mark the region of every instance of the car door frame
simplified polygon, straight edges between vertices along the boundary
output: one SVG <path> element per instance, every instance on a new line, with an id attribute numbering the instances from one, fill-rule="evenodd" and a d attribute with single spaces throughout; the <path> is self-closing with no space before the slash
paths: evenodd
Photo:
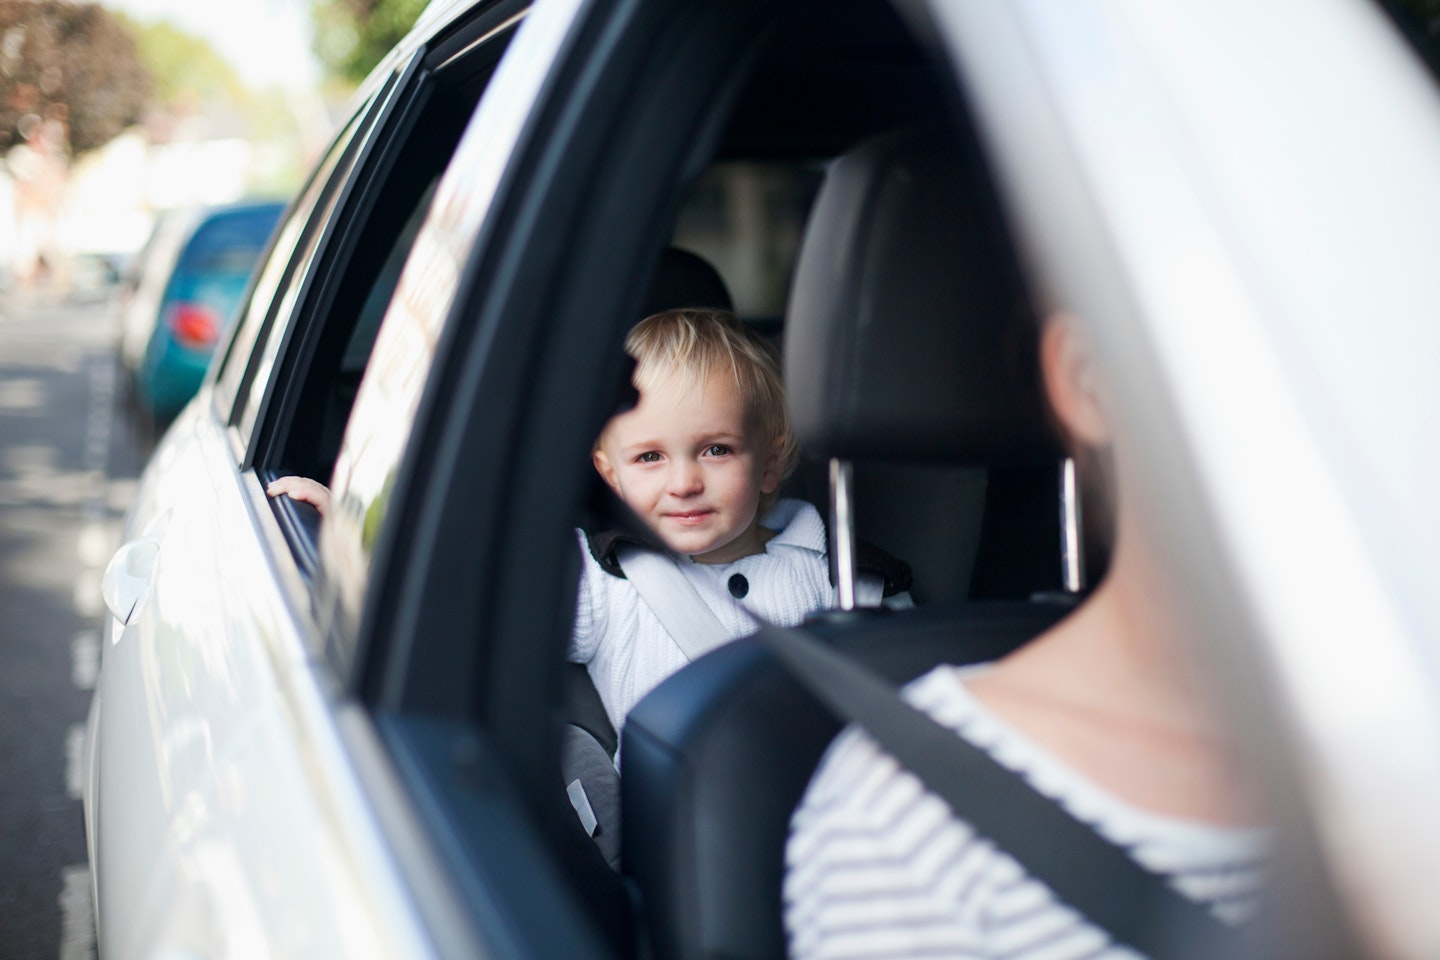
<path id="1" fill-rule="evenodd" d="M 440 242 L 433 249 L 464 264 L 365 580 L 358 619 L 329 613 L 329 655 L 374 724 L 377 769 L 401 770 L 407 807 L 428 825 L 429 849 L 445 866 L 464 907 L 452 918 L 488 948 L 515 955 L 606 954 L 616 942 L 597 938 L 548 838 L 570 812 L 556 783 L 559 733 L 553 719 L 579 564 L 570 524 L 593 478 L 582 457 L 624 384 L 621 345 L 687 186 L 715 151 L 727 100 L 737 94 L 748 57 L 776 14 L 763 2 L 670 5 L 649 0 L 581 1 L 514 144 L 497 146 L 483 129 L 469 131 L 455 162 L 504 168 L 482 194 L 473 238 L 462 253 Z M 436 862 L 417 855 L 416 872 Z M 443 180 L 437 208 L 448 201 Z M 425 272 L 414 259 L 405 271 Z"/>

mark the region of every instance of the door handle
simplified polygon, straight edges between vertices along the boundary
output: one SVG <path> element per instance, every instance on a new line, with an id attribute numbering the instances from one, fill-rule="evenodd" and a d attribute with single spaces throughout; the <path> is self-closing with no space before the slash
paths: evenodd
<path id="1" fill-rule="evenodd" d="M 101 580 L 101 592 L 106 605 L 114 617 L 123 625 L 127 625 L 149 591 L 151 579 L 160 546 L 158 539 L 145 537 L 122 544 L 109 563 Z"/>

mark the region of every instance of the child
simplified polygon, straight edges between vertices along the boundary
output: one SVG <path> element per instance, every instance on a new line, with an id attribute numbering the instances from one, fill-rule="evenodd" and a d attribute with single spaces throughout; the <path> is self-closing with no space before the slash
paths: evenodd
<path id="1" fill-rule="evenodd" d="M 762 621 L 791 626 L 832 603 L 826 531 L 817 509 L 802 500 L 780 500 L 776 492 L 798 462 L 778 363 L 772 347 L 727 311 L 687 309 L 655 313 L 631 330 L 624 349 L 636 362 L 637 406 L 609 420 L 592 449 L 594 467 L 614 492 L 648 526 L 656 542 L 642 545 L 669 556 L 731 638 L 751 634 Z M 690 660 L 622 570 L 616 548 L 635 539 L 622 533 L 578 533 L 584 560 L 569 659 L 586 665 L 616 731 L 632 707 L 657 684 Z M 908 569 L 873 550 L 881 569 L 865 572 L 883 577 L 886 606 L 910 606 Z M 286 476 L 271 483 L 266 492 L 312 503 L 323 515 L 329 504 L 329 490 L 313 480 Z"/>
<path id="2" fill-rule="evenodd" d="M 796 466 L 797 454 L 777 360 L 770 345 L 726 311 L 674 310 L 652 315 L 632 329 L 624 348 L 634 360 L 638 405 L 607 422 L 592 451 L 594 466 L 609 486 L 650 529 L 663 549 L 732 638 L 752 633 L 762 621 L 792 626 L 833 602 L 825 527 L 816 509 L 804 501 L 779 499 L 776 491 Z M 636 702 L 689 659 L 621 569 L 614 550 L 623 534 L 580 535 L 584 562 L 569 658 L 586 665 L 617 731 Z M 909 605 L 903 566 L 886 585 L 888 606 Z"/>

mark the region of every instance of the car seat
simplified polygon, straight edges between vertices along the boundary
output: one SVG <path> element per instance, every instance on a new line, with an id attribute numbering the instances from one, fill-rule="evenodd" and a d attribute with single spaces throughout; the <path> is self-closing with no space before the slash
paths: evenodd
<path id="1" fill-rule="evenodd" d="M 1034 325 L 980 157 L 943 128 L 903 131 L 864 143 L 834 164 L 817 199 L 802 246 L 787 318 L 785 356 L 797 437 L 806 448 L 825 457 L 954 468 L 1054 468 L 1061 454 L 1043 409 L 1034 357 Z M 781 885 L 789 817 L 839 723 L 780 667 L 760 638 L 746 638 L 720 648 L 667 679 L 631 712 L 623 732 L 623 862 L 640 895 L 651 948 L 659 958 L 731 958 L 783 956 Z M 830 614 L 813 619 L 808 628 L 898 684 L 941 662 L 977 662 L 999 657 L 1041 632 L 1069 609 L 1064 603 L 995 601 L 926 606 L 909 611 Z M 1058 571 L 1059 537 L 1025 550 L 1048 554 Z M 938 545 L 935 562 L 975 544 Z M 1040 509 L 1057 510 L 1054 488 Z"/>
<path id="2" fill-rule="evenodd" d="M 598 918 L 618 943 L 628 942 L 629 901 L 615 872 L 619 865 L 621 817 L 618 774 L 613 762 L 619 740 L 584 664 L 566 663 L 562 675 L 562 719 L 560 773 L 566 796 L 579 818 L 561 815 L 565 827 L 561 839 L 567 869 L 590 901 Z M 731 309 L 731 298 L 721 277 L 710 263 L 695 253 L 671 246 L 662 252 L 642 305 L 641 316 L 683 307 Z M 592 522 L 610 522 L 618 515 L 607 488 L 596 491 L 608 502 L 590 507 Z"/>

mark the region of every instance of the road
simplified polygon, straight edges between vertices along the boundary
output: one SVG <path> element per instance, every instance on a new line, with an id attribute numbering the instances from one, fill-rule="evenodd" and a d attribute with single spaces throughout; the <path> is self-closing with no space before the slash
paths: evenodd
<path id="1" fill-rule="evenodd" d="M 79 747 L 99 653 L 100 575 L 113 550 L 141 457 L 138 434 L 117 410 L 112 325 L 103 304 L 19 303 L 0 299 L 0 960 L 83 960 L 94 956 L 88 871 L 79 799 Z"/>

